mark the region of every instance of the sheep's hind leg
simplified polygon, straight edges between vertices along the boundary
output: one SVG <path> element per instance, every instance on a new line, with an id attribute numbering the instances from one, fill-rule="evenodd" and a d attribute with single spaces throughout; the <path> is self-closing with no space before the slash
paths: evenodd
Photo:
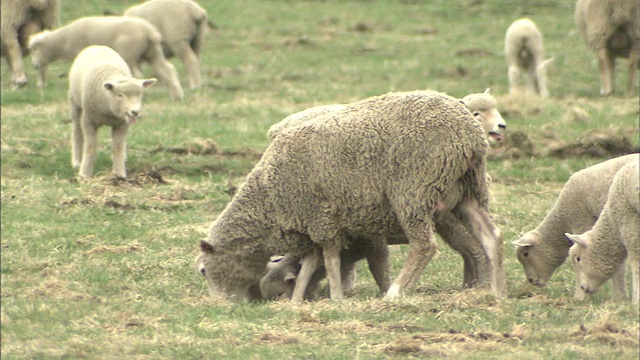
<path id="1" fill-rule="evenodd" d="M 82 112 L 82 108 L 78 106 L 71 104 L 71 113 L 73 125 L 71 141 L 72 145 L 72 166 L 75 170 L 80 168 L 83 156 L 83 146 L 84 142 L 83 131 L 80 122 Z"/>
<path id="2" fill-rule="evenodd" d="M 8 33 L 2 34 L 5 38 L 5 54 L 10 68 L 12 72 L 14 89 L 22 87 L 27 84 L 27 80 L 22 59 L 22 51 L 18 39 L 18 34 L 16 29 L 9 29 Z"/>
<path id="3" fill-rule="evenodd" d="M 313 274 L 318 268 L 320 261 L 320 256 L 318 251 L 319 250 L 315 249 L 303 257 L 300 262 L 301 264 L 300 272 L 296 278 L 296 283 L 292 295 L 291 300 L 295 303 L 301 303 L 304 298 L 305 292 L 311 278 Z"/>
<path id="4" fill-rule="evenodd" d="M 640 49 L 631 49 L 629 56 L 628 71 L 628 75 L 627 96 L 631 97 L 634 95 L 637 89 L 637 76 L 640 58 Z"/>
<path id="5" fill-rule="evenodd" d="M 188 77 L 189 87 L 192 89 L 198 88 L 201 84 L 201 74 L 199 58 L 187 42 L 183 42 L 174 46 L 175 50 L 174 52 L 180 59 L 184 63 L 185 67 Z"/>
<path id="6" fill-rule="evenodd" d="M 601 86 L 600 91 L 600 95 L 605 96 L 610 95 L 613 90 L 613 82 L 614 62 L 613 58 L 606 49 L 602 49 L 597 52 L 597 57 L 599 68 Z"/>
<path id="7" fill-rule="evenodd" d="M 342 247 L 342 241 L 332 241 L 330 244 L 323 246 L 324 262 L 329 283 L 330 297 L 333 300 L 339 300 L 343 298 L 343 291 L 342 284 L 340 251 Z"/>

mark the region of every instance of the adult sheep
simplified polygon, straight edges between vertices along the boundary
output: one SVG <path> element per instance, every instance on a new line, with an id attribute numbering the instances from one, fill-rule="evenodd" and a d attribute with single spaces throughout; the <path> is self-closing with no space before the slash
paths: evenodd
<path id="1" fill-rule="evenodd" d="M 71 61 L 86 47 L 92 45 L 104 45 L 112 48 L 124 59 L 136 77 L 143 77 L 138 64 L 148 62 L 153 69 L 156 76 L 164 82 L 169 89 L 170 96 L 175 100 L 183 99 L 183 91 L 174 66 L 167 62 L 164 56 L 161 44 L 161 35 L 149 22 L 143 19 L 132 17 L 106 16 L 108 17 L 86 17 L 78 19 L 67 25 L 52 31 L 46 31 L 33 35 L 29 42 L 33 64 L 39 71 L 40 83 L 44 86 L 46 82 L 46 73 L 47 65 L 59 59 Z"/>
<path id="2" fill-rule="evenodd" d="M 513 22 L 506 31 L 504 52 L 508 67 L 508 73 L 510 89 L 510 93 L 513 94 L 517 92 L 519 87 L 519 76 L 525 75 L 527 91 L 532 94 L 537 94 L 546 99 L 549 95 L 546 80 L 546 69 L 553 60 L 553 58 L 544 60 L 544 50 L 542 34 L 536 25 L 531 19 L 526 18 L 522 18 Z"/>
<path id="3" fill-rule="evenodd" d="M 581 290 L 575 294 L 579 300 L 583 299 L 586 293 L 593 294 L 609 279 L 617 272 L 624 279 L 625 262 L 627 258 L 632 270 L 632 302 L 636 304 L 640 303 L 640 182 L 639 165 L 637 161 L 629 162 L 619 170 L 613 180 L 604 209 L 592 229 L 581 235 L 565 234 L 574 242 L 569 252 L 576 269 L 577 277 L 576 289 Z M 624 287 L 621 295 L 625 294 Z"/>
<path id="4" fill-rule="evenodd" d="M 570 244 L 564 233 L 582 233 L 592 228 L 599 216 L 606 202 L 613 178 L 620 168 L 628 163 L 640 161 L 640 155 L 633 154 L 611 159 L 576 172 L 567 181 L 553 207 L 538 226 L 513 242 L 517 247 L 516 252 L 517 258 L 523 266 L 528 282 L 540 286 L 545 286 L 556 269 L 563 264 L 568 255 Z M 619 297 L 624 288 L 623 279 L 614 276 L 614 296 Z"/>
<path id="5" fill-rule="evenodd" d="M 590 49 L 596 53 L 598 63 L 600 79 L 600 95 L 610 95 L 614 90 L 614 81 L 615 59 L 620 57 L 629 59 L 628 68 L 628 78 L 627 95 L 632 97 L 637 87 L 637 73 L 640 55 L 640 7 L 637 0 L 578 0 L 575 9 L 575 19 L 577 27 Z"/>
<path id="6" fill-rule="evenodd" d="M 391 93 L 350 104 L 345 110 L 324 116 L 339 119 L 339 123 L 322 117 L 297 127 L 275 138 L 230 203 L 211 226 L 207 240 L 200 243 L 204 273 L 213 292 L 224 295 L 230 300 L 243 301 L 248 298 L 249 289 L 257 284 L 271 255 L 289 253 L 307 258 L 313 255 L 319 245 L 322 249 L 332 299 L 339 299 L 343 297 L 340 275 L 340 252 L 346 244 L 345 236 L 406 235 L 409 245 L 408 258 L 400 274 L 390 287 L 384 298 L 395 298 L 404 294 L 414 285 L 436 251 L 433 235 L 433 216 L 441 209 L 451 207 L 459 210 L 468 227 L 488 251 L 496 254 L 501 251 L 500 232 L 493 224 L 488 214 L 488 187 L 485 169 L 485 157 L 488 145 L 481 126 L 458 100 L 444 94 L 428 91 Z M 299 278 L 293 296 L 294 301 L 301 300 L 309 279 Z M 450 192 L 462 189 L 461 199 L 454 204 L 448 204 Z M 234 266 L 216 266 L 223 262 Z"/>
<path id="7" fill-rule="evenodd" d="M 45 29 L 50 29 L 58 26 L 59 22 L 59 0 L 3 0 L 0 4 L 1 29 L 0 34 L 0 51 L 5 56 L 10 69 L 14 88 L 25 86 L 27 83 L 22 57 L 27 50 L 26 43 L 26 39 L 33 33 Z"/>
<path id="8" fill-rule="evenodd" d="M 162 42 L 164 53 L 167 58 L 175 56 L 182 60 L 188 74 L 188 82 L 191 89 L 199 87 L 201 83 L 200 56 L 207 26 L 207 12 L 193 0 L 150 0 L 132 7 L 125 11 L 124 15 L 139 17 L 148 21 L 156 27 L 162 36 Z"/>
<path id="9" fill-rule="evenodd" d="M 132 77 L 128 66 L 118 53 L 106 46 L 89 46 L 80 52 L 72 64 L 69 75 L 69 99 L 73 123 L 72 140 L 72 164 L 74 168 L 80 168 L 79 174 L 81 178 L 88 178 L 92 175 L 97 149 L 97 132 L 100 126 L 108 126 L 112 128 L 112 149 L 113 171 L 117 176 L 126 177 L 125 163 L 126 153 L 126 137 L 129 127 L 135 122 L 141 111 L 143 90 L 155 83 L 155 79 L 140 80 Z"/>

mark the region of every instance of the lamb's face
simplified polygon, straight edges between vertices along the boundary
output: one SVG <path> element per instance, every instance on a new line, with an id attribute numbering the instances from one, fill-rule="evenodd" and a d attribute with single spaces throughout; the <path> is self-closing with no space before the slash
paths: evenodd
<path id="1" fill-rule="evenodd" d="M 504 138 L 506 130 L 506 123 L 497 109 L 497 103 L 492 95 L 488 94 L 488 89 L 486 93 L 472 94 L 461 99 L 467 108 L 482 125 L 486 133 L 491 144 L 501 142 Z"/>
<path id="2" fill-rule="evenodd" d="M 295 267 L 289 265 L 284 261 L 282 261 L 284 257 L 279 257 L 271 260 L 267 265 L 267 274 L 260 280 L 260 290 L 263 297 L 268 300 L 291 299 L 295 286 L 295 282 L 297 270 Z"/>
<path id="3" fill-rule="evenodd" d="M 518 240 L 512 243 L 517 246 L 516 253 L 517 258 L 524 268 L 527 279 L 529 283 L 542 287 L 544 288 L 556 267 L 551 266 L 546 259 L 545 252 L 541 249 L 539 244 L 540 236 L 537 232 L 531 231 Z"/>
<path id="4" fill-rule="evenodd" d="M 136 122 L 137 118 L 141 112 L 144 88 L 151 86 L 157 81 L 154 79 L 140 80 L 129 78 L 118 81 L 107 82 L 103 85 L 108 94 L 110 110 L 116 117 L 121 119 L 130 125 Z"/>
<path id="5" fill-rule="evenodd" d="M 576 272 L 577 289 L 583 292 L 582 296 L 578 295 L 577 297 L 581 299 L 586 294 L 595 294 L 605 282 L 609 279 L 611 274 L 604 274 L 599 267 L 594 266 L 590 252 L 587 248 L 575 242 L 570 249 L 569 255 L 574 265 Z"/>

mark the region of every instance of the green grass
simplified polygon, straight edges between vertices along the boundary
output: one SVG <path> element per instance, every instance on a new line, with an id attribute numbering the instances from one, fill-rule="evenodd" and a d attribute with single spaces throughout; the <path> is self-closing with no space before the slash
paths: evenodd
<path id="1" fill-rule="evenodd" d="M 562 359 L 638 358 L 638 308 L 628 303 L 611 301 L 610 286 L 583 302 L 573 300 L 573 269 L 568 263 L 559 268 L 546 288 L 529 288 L 509 242 L 537 225 L 552 206 L 566 179 L 576 171 L 612 156 L 612 152 L 588 157 L 587 137 L 595 131 L 638 151 L 638 99 L 622 98 L 626 65 L 620 60 L 616 95 L 600 99 L 595 59 L 574 29 L 573 2 L 433 1 L 263 1 L 249 0 L 202 2 L 215 26 L 208 35 L 202 60 L 203 88 L 187 91 L 184 103 L 171 103 L 162 85 L 148 90 L 142 117 L 128 135 L 128 182 L 112 180 L 108 130 L 102 129 L 95 179 L 79 183 L 70 164 L 70 119 L 66 100 L 68 63 L 54 63 L 49 68 L 49 84 L 42 96 L 34 86 L 36 75 L 25 58 L 30 85 L 12 92 L 6 63 L 2 64 L 1 102 L 2 308 L 2 359 L 37 358 L 210 358 L 243 359 L 281 358 L 356 359 L 449 357 L 471 359 L 529 359 L 533 357 Z M 268 145 L 267 129 L 288 114 L 316 105 L 347 102 L 391 91 L 433 88 L 459 97 L 491 87 L 512 135 L 531 141 L 531 151 L 513 154 L 523 143 L 508 144 L 492 151 L 489 170 L 493 179 L 492 215 L 504 234 L 509 298 L 497 301 L 487 289 L 461 290 L 462 262 L 444 243 L 418 284 L 415 294 L 394 303 L 382 302 L 365 263 L 360 263 L 354 295 L 341 302 L 321 301 L 295 306 L 286 302 L 230 305 L 208 297 L 205 284 L 193 268 L 198 242 Z M 506 66 L 502 53 L 504 33 L 510 22 L 526 12 L 544 32 L 547 55 L 557 57 L 549 73 L 551 100 L 508 96 Z M 87 0 L 62 2 L 62 22 L 108 10 L 121 11 L 137 2 Z M 392 272 L 397 275 L 406 255 L 406 248 L 392 247 Z M 172 61 L 183 75 L 182 64 Z"/>

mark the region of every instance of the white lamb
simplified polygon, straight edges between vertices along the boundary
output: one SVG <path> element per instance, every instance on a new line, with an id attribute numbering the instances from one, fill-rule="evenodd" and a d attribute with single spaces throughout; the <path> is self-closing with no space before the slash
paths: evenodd
<path id="1" fill-rule="evenodd" d="M 5 56 L 10 69 L 14 88 L 25 86 L 27 83 L 22 57 L 27 50 L 26 43 L 26 39 L 33 33 L 45 29 L 50 29 L 58 26 L 59 22 L 59 0 L 3 0 L 0 4 L 1 29 L 0 34 L 0 52 Z"/>
<path id="2" fill-rule="evenodd" d="M 193 0 L 150 0 L 130 8 L 123 15 L 143 18 L 155 26 L 161 34 L 164 53 L 167 58 L 176 56 L 184 63 L 189 79 L 189 85 L 191 89 L 199 87 L 201 82 L 200 59 L 201 51 L 207 26 L 207 12 Z"/>
<path id="3" fill-rule="evenodd" d="M 160 33 L 147 20 L 131 17 L 106 16 L 108 17 L 86 17 L 78 19 L 67 25 L 52 31 L 46 31 L 33 35 L 29 41 L 29 48 L 31 49 L 33 66 L 39 69 L 40 83 L 45 86 L 46 72 L 47 65 L 59 59 L 70 61 L 74 59 L 83 48 L 92 45 L 102 45 L 110 47 L 120 54 L 136 77 L 143 77 L 139 67 L 140 62 L 149 62 L 157 77 L 167 85 L 172 99 L 182 99 L 184 94 L 175 68 L 165 59 L 162 48 Z"/>
<path id="4" fill-rule="evenodd" d="M 437 92 L 416 91 L 404 93 L 391 93 L 350 104 L 344 111 L 324 115 L 340 121 L 322 117 L 296 127 L 276 137 L 230 203 L 210 227 L 208 241 L 201 241 L 201 268 L 212 291 L 235 301 L 244 301 L 259 282 L 271 255 L 286 253 L 305 256 L 322 246 L 332 300 L 342 298 L 339 251 L 346 245 L 345 236 L 405 235 L 409 243 L 409 253 L 406 264 L 384 297 L 392 299 L 404 294 L 414 285 L 435 252 L 433 216 L 440 211 L 451 211 L 462 215 L 461 220 L 476 239 L 480 241 L 491 259 L 496 259 L 500 268 L 502 248 L 500 231 L 494 226 L 488 213 L 488 184 L 485 169 L 488 143 L 481 126 L 459 100 Z M 297 300 L 302 298 L 311 274 L 306 279 L 301 269 L 292 298 Z M 460 191 L 460 197 L 450 196 Z"/>
<path id="5" fill-rule="evenodd" d="M 148 79 L 142 80 L 133 78 L 129 67 L 119 54 L 107 46 L 89 46 L 80 52 L 72 64 L 69 75 L 69 99 L 73 123 L 72 142 L 72 163 L 74 168 L 80 168 L 79 174 L 81 178 L 88 178 L 92 175 L 97 148 L 97 132 L 100 126 L 108 126 L 112 128 L 112 149 L 113 171 L 117 176 L 126 177 L 125 163 L 126 155 L 126 135 L 130 125 L 136 122 L 136 118 L 140 115 L 144 89 L 154 84 L 157 79 Z"/>
<path id="6" fill-rule="evenodd" d="M 581 235 L 565 234 L 575 243 L 571 246 L 570 254 L 577 272 L 577 287 L 576 298 L 582 300 L 586 293 L 591 294 L 597 292 L 602 285 L 616 273 L 621 273 L 624 279 L 624 263 L 627 258 L 632 270 L 632 301 L 636 304 L 640 303 L 640 182 L 639 165 L 638 161 L 632 161 L 619 170 L 613 180 L 604 209 L 592 229 Z"/>
<path id="7" fill-rule="evenodd" d="M 577 27 L 590 49 L 595 52 L 598 63 L 600 78 L 600 95 L 606 96 L 614 92 L 614 79 L 615 61 L 616 57 L 629 58 L 627 95 L 632 97 L 637 87 L 637 74 L 640 56 L 640 6 L 637 0 L 578 0 L 576 4 L 575 19 Z"/>
<path id="8" fill-rule="evenodd" d="M 545 60 L 542 34 L 536 25 L 531 19 L 526 18 L 522 18 L 513 22 L 507 30 L 505 38 L 505 55 L 508 66 L 508 74 L 511 94 L 517 93 L 519 89 L 519 76 L 524 75 L 526 79 L 527 91 L 532 94 L 537 94 L 546 99 L 549 95 L 546 80 L 546 69 L 553 60 L 553 58 Z"/>
<path id="9" fill-rule="evenodd" d="M 562 190 L 555 204 L 540 224 L 533 230 L 526 233 L 519 239 L 512 243 L 517 246 L 516 254 L 518 259 L 523 265 L 528 282 L 540 286 L 545 286 L 551 276 L 558 267 L 563 264 L 568 255 L 570 244 L 564 233 L 582 233 L 592 228 L 599 216 L 606 202 L 609 190 L 614 177 L 618 170 L 627 163 L 640 161 L 640 155 L 632 154 L 605 161 L 577 172 L 570 177 Z M 618 297 L 624 287 L 621 279 L 614 277 L 614 295 Z"/>

